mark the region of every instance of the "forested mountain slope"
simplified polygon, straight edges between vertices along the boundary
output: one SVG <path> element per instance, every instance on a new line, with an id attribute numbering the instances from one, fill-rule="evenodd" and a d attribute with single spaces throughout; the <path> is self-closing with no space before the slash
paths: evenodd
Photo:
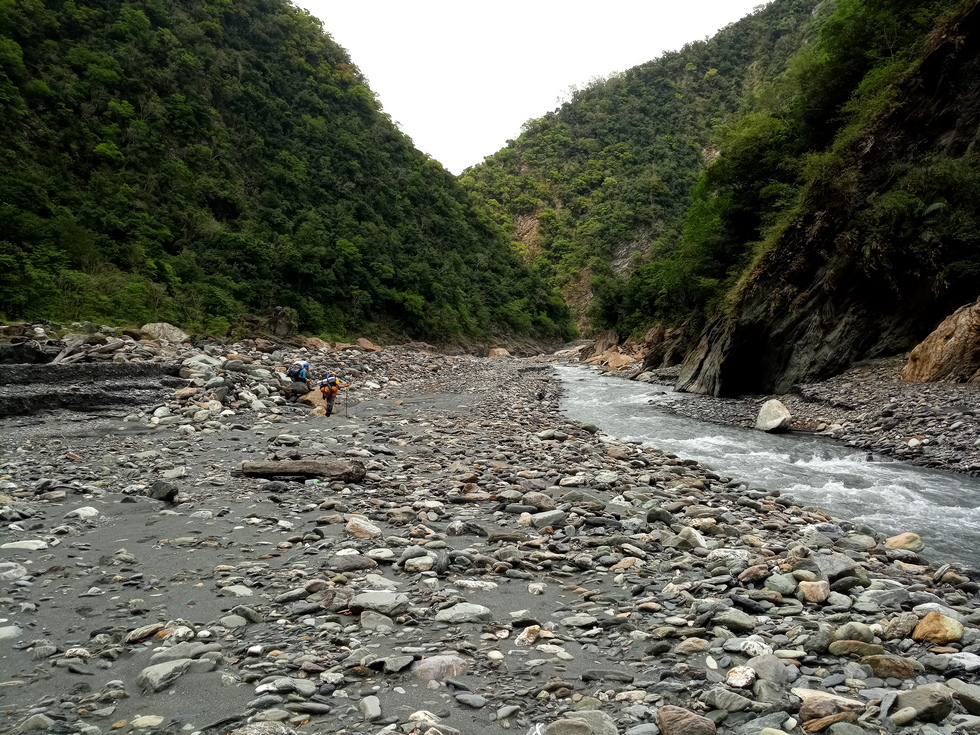
<path id="1" fill-rule="evenodd" d="M 503 229 L 473 206 L 471 197 L 440 164 L 417 151 L 390 120 L 345 52 L 324 34 L 318 21 L 282 0 L 134 0 L 0 0 L 0 313 L 7 317 L 112 319 L 135 322 L 165 320 L 218 334 L 279 304 L 295 310 L 303 330 L 338 335 L 355 331 L 433 339 L 507 331 L 551 337 L 570 334 L 566 308 L 514 255 Z"/>
<path id="2" fill-rule="evenodd" d="M 704 194 L 730 203 L 714 222 L 742 243 L 758 238 L 755 257 L 683 366 L 679 388 L 718 395 L 789 390 L 793 384 L 838 373 L 856 359 L 894 354 L 911 348 L 952 311 L 980 296 L 980 29 L 980 4 L 969 2 L 916 2 L 912 0 L 840 0 L 838 11 L 823 30 L 814 53 L 798 62 L 805 79 L 780 107 L 759 111 L 752 125 L 758 130 L 754 155 L 745 151 L 730 158 L 730 166 Z M 783 211 L 761 206 L 756 194 L 781 176 L 787 184 L 794 167 L 773 166 L 765 176 L 753 175 L 763 151 L 770 161 L 783 162 L 805 155 L 807 166 L 794 169 L 798 194 Z M 743 227 L 732 232 L 732 213 L 740 210 Z M 762 219 L 775 217 L 772 228 L 759 227 Z"/>
<path id="3" fill-rule="evenodd" d="M 805 41 L 818 0 L 776 0 L 750 16 L 727 27 L 710 40 L 696 42 L 582 90 L 559 109 L 529 123 L 515 141 L 461 176 L 462 184 L 490 202 L 500 220 L 509 227 L 538 272 L 566 293 L 583 327 L 640 328 L 654 319 L 642 297 L 627 304 L 623 280 L 634 257 L 657 261 L 676 248 L 698 174 L 714 156 L 715 127 L 734 120 L 746 97 L 784 70 L 788 59 Z M 654 284 L 655 292 L 666 284 Z"/>

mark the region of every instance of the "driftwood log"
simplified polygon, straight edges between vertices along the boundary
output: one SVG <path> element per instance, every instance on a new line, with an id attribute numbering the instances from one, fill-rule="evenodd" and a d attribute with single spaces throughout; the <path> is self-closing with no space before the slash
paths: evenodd
<path id="1" fill-rule="evenodd" d="M 343 482 L 359 482 L 364 478 L 366 471 L 364 465 L 358 461 L 337 460 L 329 459 L 321 460 L 305 459 L 289 461 L 243 461 L 241 471 L 242 475 L 254 477 L 282 477 L 293 476 L 329 478 Z"/>
<path id="2" fill-rule="evenodd" d="M 78 362 L 96 356 L 100 355 L 104 356 L 108 353 L 127 348 L 133 344 L 132 342 L 117 342 L 91 346 L 86 346 L 85 342 L 75 341 L 69 341 L 61 352 L 52 360 L 50 364 L 64 364 Z"/>

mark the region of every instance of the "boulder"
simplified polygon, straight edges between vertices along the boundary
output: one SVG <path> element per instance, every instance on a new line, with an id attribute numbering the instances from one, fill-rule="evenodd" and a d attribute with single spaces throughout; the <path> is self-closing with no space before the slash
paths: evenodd
<path id="1" fill-rule="evenodd" d="M 775 399 L 771 399 L 763 405 L 758 415 L 755 427 L 760 430 L 770 433 L 778 433 L 788 431 L 792 422 L 792 415 L 786 406 L 781 402 Z"/>
<path id="2" fill-rule="evenodd" d="M 936 723 L 941 722 L 952 712 L 954 704 L 954 691 L 942 683 L 938 682 L 921 686 L 909 691 L 904 691 L 899 694 L 895 705 L 899 710 L 908 708 L 915 709 L 916 719 Z"/>
<path id="3" fill-rule="evenodd" d="M 974 303 L 961 307 L 948 317 L 922 342 L 913 349 L 902 372 L 902 379 L 909 382 L 947 381 L 952 382 L 980 382 L 980 300 Z"/>
<path id="4" fill-rule="evenodd" d="M 631 365 L 635 362 L 635 358 L 629 355 L 620 352 L 614 349 L 604 355 L 604 361 L 610 371 L 617 372 Z"/>
<path id="5" fill-rule="evenodd" d="M 916 553 L 921 551 L 926 547 L 921 539 L 917 534 L 910 532 L 905 532 L 889 538 L 885 540 L 884 544 L 887 548 L 894 549 L 908 550 Z"/>
<path id="6" fill-rule="evenodd" d="M 319 390 L 310 390 L 297 398 L 297 403 L 307 405 L 314 409 L 323 409 L 325 415 L 326 403 L 323 396 Z"/>
<path id="7" fill-rule="evenodd" d="M 936 611 L 932 611 L 927 614 L 915 628 L 911 636 L 914 641 L 928 641 L 936 644 L 943 645 L 962 639 L 965 629 L 961 623 Z"/>
<path id="8" fill-rule="evenodd" d="M 489 358 L 493 359 L 511 356 L 508 350 L 499 347 L 497 348 L 492 348 L 489 352 Z"/>
<path id="9" fill-rule="evenodd" d="M 140 332 L 150 335 L 155 339 L 166 341 L 172 343 L 181 343 L 188 340 L 190 336 L 178 328 L 168 323 L 162 322 L 157 323 L 149 323 L 144 325 L 140 328 Z"/>
<path id="10" fill-rule="evenodd" d="M 644 336 L 644 345 L 650 348 L 656 347 L 664 342 L 667 333 L 664 324 L 658 324 L 648 330 Z"/>
<path id="11" fill-rule="evenodd" d="M 356 340 L 356 345 L 361 349 L 366 352 L 377 352 L 382 349 L 371 342 L 371 341 L 366 338 L 362 337 Z"/>
<path id="12" fill-rule="evenodd" d="M 611 331 L 604 331 L 597 336 L 592 346 L 585 349 L 581 352 L 581 359 L 586 361 L 596 356 L 602 355 L 619 345 L 619 335 Z"/>
<path id="13" fill-rule="evenodd" d="M 303 347 L 313 351 L 329 349 L 329 344 L 320 338 L 314 337 L 310 337 L 303 340 Z"/>

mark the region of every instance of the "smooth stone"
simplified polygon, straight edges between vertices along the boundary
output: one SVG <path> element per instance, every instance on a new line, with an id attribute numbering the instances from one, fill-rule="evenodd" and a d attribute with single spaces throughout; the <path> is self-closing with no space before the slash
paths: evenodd
<path id="1" fill-rule="evenodd" d="M 17 625 L 6 626 L 0 627 L 0 641 L 19 638 L 23 634 L 23 630 Z"/>
<path id="2" fill-rule="evenodd" d="M 21 540 L 23 541 L 8 542 L 0 545 L 0 549 L 7 549 L 33 551 L 43 550 L 48 548 L 48 544 L 41 540 Z"/>
<path id="3" fill-rule="evenodd" d="M 486 622 L 491 620 L 492 616 L 490 609 L 484 606 L 472 603 L 461 603 L 439 611 L 434 618 L 438 622 L 445 622 L 453 624 L 476 622 Z"/>
<path id="4" fill-rule="evenodd" d="M 156 727 L 164 721 L 164 716 L 146 715 L 133 719 L 130 723 L 131 727 L 138 729 Z"/>
<path id="5" fill-rule="evenodd" d="M 178 660 L 152 665 L 143 669 L 137 678 L 137 685 L 142 689 L 153 692 L 157 692 L 167 688 L 178 678 L 184 674 L 192 663 L 191 659 L 178 659 Z"/>
<path id="6" fill-rule="evenodd" d="M 468 669 L 468 664 L 466 660 L 458 656 L 452 655 L 437 655 L 415 661 L 411 668 L 411 674 L 422 681 L 440 680 L 448 676 L 455 677 L 464 675 Z"/>
<path id="7" fill-rule="evenodd" d="M 371 611 L 386 616 L 396 616 L 406 611 L 410 604 L 410 598 L 405 594 L 388 590 L 366 591 L 352 597 L 349 608 L 355 615 L 365 611 Z"/>
<path id="8" fill-rule="evenodd" d="M 382 712 L 380 700 L 377 696 L 371 695 L 362 698 L 358 702 L 358 708 L 362 715 L 365 721 L 371 722 L 381 718 Z"/>

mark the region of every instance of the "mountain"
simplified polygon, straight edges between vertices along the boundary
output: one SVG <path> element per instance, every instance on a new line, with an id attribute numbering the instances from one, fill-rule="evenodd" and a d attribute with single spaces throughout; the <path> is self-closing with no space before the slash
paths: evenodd
<path id="1" fill-rule="evenodd" d="M 722 30 L 715 36 L 588 86 L 555 111 L 528 122 L 519 138 L 459 177 L 464 186 L 488 202 L 538 273 L 564 293 L 584 330 L 615 327 L 623 331 L 641 329 L 657 318 L 650 307 L 664 309 L 625 284 L 636 265 L 661 259 L 677 248 L 698 175 L 716 155 L 716 128 L 736 120 L 746 103 L 764 84 L 784 71 L 788 60 L 808 39 L 817 0 L 778 0 Z M 658 292 L 663 284 L 654 284 L 648 291 Z"/>
<path id="2" fill-rule="evenodd" d="M 315 19 L 282 0 L 133 1 L 3 0 L 0 4 L 0 306 L 5 317 L 175 322 L 193 330 L 223 334 L 280 305 L 293 310 L 303 330 L 337 337 L 355 332 L 435 340 L 506 332 L 562 339 L 572 332 L 565 305 L 513 252 L 505 233 L 440 164 L 419 152 L 392 122 L 345 51 L 329 38 Z"/>
<path id="3" fill-rule="evenodd" d="M 978 122 L 980 118 L 980 9 L 976 2 L 918 2 L 894 0 L 840 0 L 812 50 L 794 61 L 798 79 L 780 105 L 758 111 L 743 127 L 757 130 L 752 151 L 735 146 L 727 155 L 728 171 L 718 173 L 703 195 L 729 203 L 713 222 L 751 257 L 688 355 L 677 384 L 680 389 L 717 395 L 790 391 L 794 384 L 834 376 L 856 360 L 894 355 L 911 349 L 956 308 L 976 300 L 980 292 L 980 172 Z M 783 205 L 765 203 L 758 193 L 778 184 L 788 189 Z M 772 164 L 761 173 L 760 156 Z"/>

